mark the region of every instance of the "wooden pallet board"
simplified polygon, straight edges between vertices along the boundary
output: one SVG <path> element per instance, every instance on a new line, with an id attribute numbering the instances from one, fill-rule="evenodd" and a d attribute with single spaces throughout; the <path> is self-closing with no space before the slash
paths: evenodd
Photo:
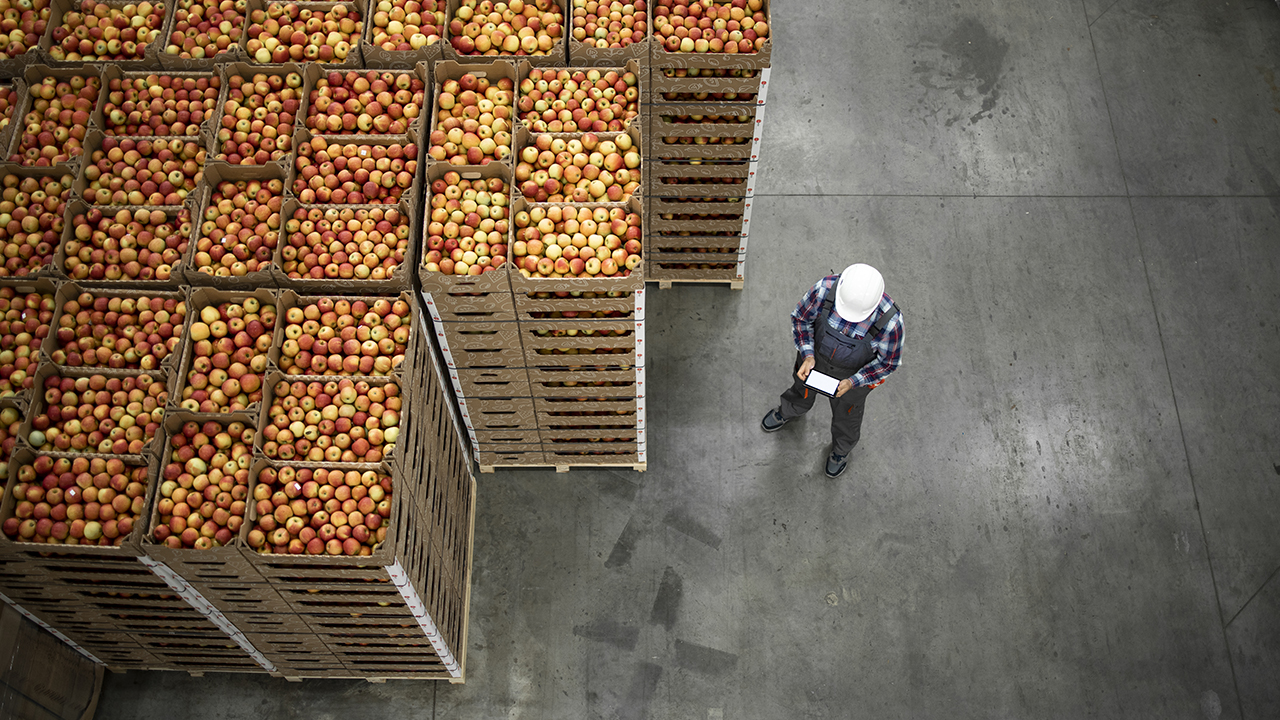
<path id="1" fill-rule="evenodd" d="M 493 473 L 498 469 L 554 469 L 558 473 L 567 473 L 574 468 L 590 469 L 595 468 L 609 468 L 614 467 L 629 468 L 638 472 L 644 472 L 647 468 L 647 463 L 601 463 L 597 464 L 567 464 L 549 465 L 545 464 L 525 465 L 479 465 L 480 473 L 487 474 Z"/>
<path id="2" fill-rule="evenodd" d="M 701 279 L 675 279 L 667 280 L 650 278 L 650 282 L 657 282 L 659 289 L 670 289 L 674 283 L 689 284 L 727 284 L 731 290 L 742 290 L 744 285 L 744 280 L 738 279 L 715 279 L 711 278 Z"/>

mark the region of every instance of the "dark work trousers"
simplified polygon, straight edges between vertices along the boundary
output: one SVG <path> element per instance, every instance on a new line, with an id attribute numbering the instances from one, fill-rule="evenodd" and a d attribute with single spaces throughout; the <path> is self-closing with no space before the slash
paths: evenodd
<path id="1" fill-rule="evenodd" d="M 829 397 L 832 414 L 831 428 L 834 454 L 847 455 L 859 442 L 866 398 L 871 391 L 870 387 L 853 387 L 841 397 Z M 798 352 L 792 371 L 792 386 L 781 395 L 780 413 L 784 419 L 790 420 L 802 415 L 811 409 L 820 393 L 805 386 L 804 381 L 795 376 L 805 356 Z M 843 375 L 819 359 L 814 369 L 842 379 L 852 374 L 846 371 Z"/>

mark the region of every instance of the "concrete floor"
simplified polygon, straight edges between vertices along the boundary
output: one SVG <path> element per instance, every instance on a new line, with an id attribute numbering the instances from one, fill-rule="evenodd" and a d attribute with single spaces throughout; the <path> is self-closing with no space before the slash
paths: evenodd
<path id="1" fill-rule="evenodd" d="M 308 682 L 135 673 L 110 677 L 97 718 L 154 718 L 749 718 L 1280 718 L 1280 146 L 1280 11 L 1272 0 L 1041 0 L 1034 2 L 774 0 L 776 56 L 745 291 L 689 286 L 651 294 L 650 471 L 513 472 L 481 477 L 467 684 Z M 880 267 L 905 314 L 908 338 L 903 370 L 869 400 L 867 427 L 848 474 L 831 482 L 820 473 L 828 441 L 826 408 L 768 437 L 756 425 L 785 386 L 792 355 L 786 314 L 815 277 L 859 259 Z"/>

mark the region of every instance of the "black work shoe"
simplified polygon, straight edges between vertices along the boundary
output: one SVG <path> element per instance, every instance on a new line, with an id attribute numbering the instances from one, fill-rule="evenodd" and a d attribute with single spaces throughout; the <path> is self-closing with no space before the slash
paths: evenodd
<path id="1" fill-rule="evenodd" d="M 761 422 L 761 426 L 764 431 L 772 433 L 781 429 L 788 421 L 781 416 L 779 409 L 773 409 L 766 414 Z"/>
<path id="2" fill-rule="evenodd" d="M 831 478 L 835 478 L 841 475 L 846 469 L 848 464 L 847 459 L 848 455 L 838 455 L 833 452 L 828 458 L 826 463 L 825 470 L 827 477 Z"/>

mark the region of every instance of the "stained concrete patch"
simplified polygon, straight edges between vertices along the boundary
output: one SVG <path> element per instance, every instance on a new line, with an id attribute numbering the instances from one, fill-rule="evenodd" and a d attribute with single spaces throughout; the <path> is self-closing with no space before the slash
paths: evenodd
<path id="1" fill-rule="evenodd" d="M 668 566 L 664 571 L 653 606 L 650 620 L 651 624 L 661 624 L 668 632 L 672 629 L 677 619 L 683 592 L 683 584 L 682 577 Z"/>
<path id="2" fill-rule="evenodd" d="M 738 655 L 681 640 L 677 640 L 675 644 L 677 665 L 683 669 L 714 675 L 722 674 L 733 669 L 738 659 Z"/>
<path id="3" fill-rule="evenodd" d="M 612 569 L 621 567 L 629 564 L 631 557 L 642 534 L 642 527 L 635 517 L 632 517 L 622 531 L 605 563 L 605 567 Z"/>
<path id="4" fill-rule="evenodd" d="M 614 620 L 598 620 L 582 625 L 575 626 L 572 631 L 574 635 L 585 639 L 612 645 L 628 651 L 635 649 L 639 638 L 639 629 L 618 622 Z"/>
<path id="5" fill-rule="evenodd" d="M 663 671 L 662 666 L 647 662 L 641 664 L 637 669 L 627 693 L 623 707 L 618 710 L 616 717 L 620 720 L 643 720 L 649 717 L 649 707 Z"/>
<path id="6" fill-rule="evenodd" d="M 684 510 L 673 510 L 666 515 L 664 520 L 665 524 L 683 534 L 714 549 L 719 549 L 722 538 L 696 519 L 692 517 Z"/>

